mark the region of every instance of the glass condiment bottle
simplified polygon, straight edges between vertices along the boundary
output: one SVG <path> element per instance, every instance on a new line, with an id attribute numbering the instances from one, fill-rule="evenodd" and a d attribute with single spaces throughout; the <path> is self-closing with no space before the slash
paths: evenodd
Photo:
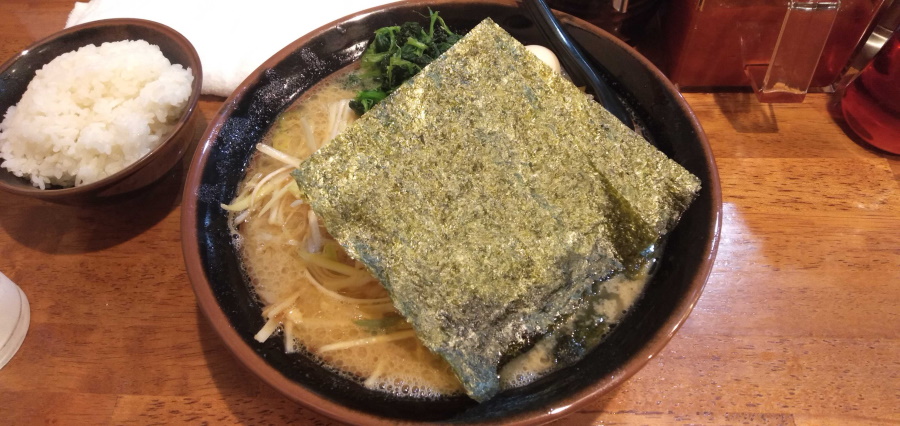
<path id="1" fill-rule="evenodd" d="M 888 152 L 900 154 L 900 41 L 899 32 L 895 31 L 890 39 L 881 49 L 875 57 L 846 88 L 841 99 L 841 111 L 844 119 L 851 130 L 867 143 Z"/>

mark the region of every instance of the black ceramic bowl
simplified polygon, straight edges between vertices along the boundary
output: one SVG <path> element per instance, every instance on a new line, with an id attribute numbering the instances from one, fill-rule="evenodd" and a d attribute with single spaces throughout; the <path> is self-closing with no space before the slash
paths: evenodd
<path id="1" fill-rule="evenodd" d="M 191 69 L 193 77 L 192 92 L 187 104 L 169 136 L 149 153 L 122 170 L 96 182 L 75 187 L 46 189 L 42 190 L 33 186 L 28 179 L 19 177 L 4 169 L 0 169 L 0 189 L 13 193 L 55 202 L 82 204 L 100 200 L 105 200 L 143 188 L 155 182 L 179 162 L 196 138 L 194 129 L 197 124 L 196 106 L 200 95 L 202 83 L 202 71 L 199 57 L 192 44 L 177 31 L 156 22 L 137 19 L 110 19 L 90 22 L 62 30 L 35 43 L 0 66 L 0 115 L 4 115 L 9 107 L 18 103 L 38 70 L 61 54 L 92 44 L 97 45 L 107 42 L 141 39 L 158 46 L 165 57 L 171 62 Z"/>
<path id="2" fill-rule="evenodd" d="M 359 13 L 320 28 L 289 45 L 255 71 L 227 101 L 210 124 L 195 155 L 186 184 L 182 214 L 183 246 L 187 269 L 201 309 L 238 359 L 260 378 L 294 400 L 337 419 L 352 423 L 443 422 L 545 422 L 574 411 L 577 407 L 628 379 L 662 348 L 688 316 L 700 294 L 712 265 L 719 232 L 721 203 L 716 168 L 704 134 L 682 97 L 661 73 L 629 47 L 583 21 L 563 15 L 561 20 L 594 60 L 605 64 L 612 74 L 607 76 L 630 107 L 654 144 L 703 180 L 703 190 L 671 235 L 656 274 L 633 309 L 600 346 L 581 361 L 525 387 L 504 392 L 480 405 L 465 397 L 428 401 L 404 399 L 369 390 L 350 380 L 327 371 L 301 355 L 286 355 L 279 340 L 258 343 L 252 338 L 263 324 L 261 309 L 252 297 L 230 236 L 221 203 L 231 202 L 254 147 L 281 111 L 315 83 L 358 58 L 375 28 L 425 17 L 429 8 L 437 10 L 454 29 L 468 29 L 489 16 L 524 43 L 542 43 L 542 36 L 514 1 L 494 0 L 489 1 L 425 1 L 397 3 Z"/>

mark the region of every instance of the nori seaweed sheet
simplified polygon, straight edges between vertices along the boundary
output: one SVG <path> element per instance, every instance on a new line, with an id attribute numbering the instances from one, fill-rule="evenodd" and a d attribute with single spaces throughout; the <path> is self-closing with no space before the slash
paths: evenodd
<path id="1" fill-rule="evenodd" d="M 470 397 L 482 402 L 499 391 L 498 365 L 505 356 L 547 331 L 561 318 L 572 313 L 591 284 L 640 265 L 642 253 L 676 222 L 699 187 L 699 181 L 616 120 L 571 83 L 558 76 L 489 18 L 300 166 L 293 174 L 305 196 L 331 233 L 353 257 L 364 263 L 389 291 L 397 309 L 410 321 L 423 344 L 448 360 Z"/>

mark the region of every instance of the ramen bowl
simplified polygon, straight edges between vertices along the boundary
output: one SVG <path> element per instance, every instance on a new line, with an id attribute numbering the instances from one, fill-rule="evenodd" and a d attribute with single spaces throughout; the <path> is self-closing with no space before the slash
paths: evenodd
<path id="1" fill-rule="evenodd" d="M 198 122 L 196 111 L 202 84 L 202 71 L 199 57 L 192 44 L 178 32 L 164 25 L 151 21 L 136 19 L 107 19 L 74 26 L 51 35 L 33 44 L 0 66 L 0 112 L 5 114 L 8 109 L 19 102 L 38 70 L 60 55 L 91 44 L 98 46 L 102 43 L 141 39 L 159 47 L 162 53 L 170 62 L 190 69 L 193 77 L 190 98 L 167 137 L 148 153 L 121 170 L 97 181 L 73 187 L 50 187 L 43 189 L 33 186 L 28 178 L 16 176 L 5 168 L 0 169 L 0 189 L 12 193 L 60 203 L 79 204 L 102 200 L 108 200 L 143 188 L 157 181 L 178 163 L 196 140 L 195 128 Z"/>
<path id="2" fill-rule="evenodd" d="M 228 216 L 220 206 L 231 202 L 254 150 L 277 116 L 313 85 L 358 59 L 375 29 L 412 20 L 421 21 L 430 9 L 438 11 L 452 28 L 466 31 L 488 16 L 525 44 L 547 44 L 534 24 L 515 1 L 493 0 L 489 1 L 424 1 L 396 3 L 361 12 L 321 27 L 284 48 L 248 77 L 224 104 L 207 129 L 194 156 L 186 183 L 182 215 L 183 247 L 187 270 L 201 309 L 217 333 L 240 362 L 262 380 L 295 401 L 341 421 L 356 424 L 388 424 L 426 422 L 503 423 L 543 423 L 570 413 L 625 381 L 660 351 L 688 316 L 699 297 L 713 263 L 720 227 L 721 203 L 717 171 L 704 133 L 679 93 L 658 70 L 628 46 L 586 22 L 561 14 L 562 22 L 592 60 L 604 64 L 610 73 L 605 75 L 634 114 L 634 118 L 651 142 L 702 180 L 702 191 L 669 237 L 656 271 L 636 304 L 597 348 L 577 363 L 550 374 L 526 386 L 507 390 L 480 404 L 464 396 L 428 400 L 405 398 L 369 389 L 357 381 L 335 373 L 303 354 L 286 354 L 280 338 L 259 343 L 253 338 L 265 322 L 242 267 L 228 224 Z"/>

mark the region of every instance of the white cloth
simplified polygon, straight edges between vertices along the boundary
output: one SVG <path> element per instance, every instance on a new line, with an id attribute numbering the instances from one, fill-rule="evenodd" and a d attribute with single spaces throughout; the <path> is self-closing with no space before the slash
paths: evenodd
<path id="1" fill-rule="evenodd" d="M 394 1 L 390 0 L 327 0 L 323 2 L 299 0 L 254 0 L 247 2 L 230 1 L 216 2 L 196 0 L 91 0 L 86 3 L 77 1 L 67 20 L 66 28 L 90 21 L 114 18 L 137 18 L 155 21 L 171 27 L 183 35 L 193 44 L 199 55 L 204 73 L 202 93 L 227 96 L 259 65 L 288 44 L 316 28 L 355 12 Z"/>

